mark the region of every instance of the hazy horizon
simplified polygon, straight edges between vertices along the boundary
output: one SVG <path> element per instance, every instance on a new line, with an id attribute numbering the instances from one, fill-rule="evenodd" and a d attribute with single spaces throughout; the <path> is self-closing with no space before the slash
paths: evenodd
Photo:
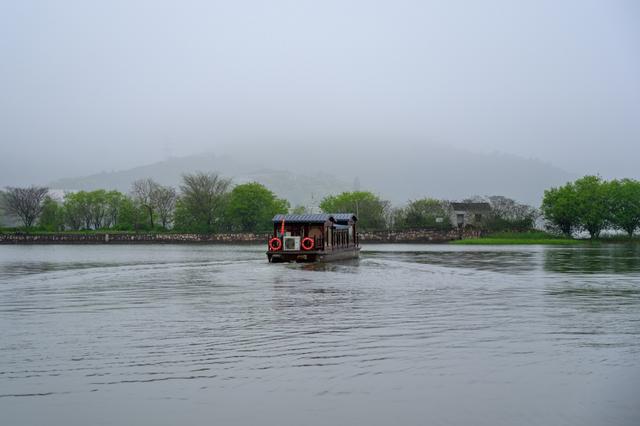
<path id="1" fill-rule="evenodd" d="M 372 167 L 403 157 L 429 157 L 430 152 L 444 147 L 484 155 L 503 153 L 546 163 L 573 175 L 600 174 L 605 178 L 640 177 L 637 159 L 640 149 L 640 6 L 634 1 L 500 2 L 291 2 L 115 2 L 92 4 L 80 1 L 43 2 L 25 1 L 4 3 L 0 16 L 0 141 L 0 185 L 45 184 L 53 180 L 135 167 L 169 158 L 210 152 L 248 162 L 276 162 L 285 157 L 308 162 L 311 172 L 325 168 L 317 166 L 322 152 L 371 159 Z"/>

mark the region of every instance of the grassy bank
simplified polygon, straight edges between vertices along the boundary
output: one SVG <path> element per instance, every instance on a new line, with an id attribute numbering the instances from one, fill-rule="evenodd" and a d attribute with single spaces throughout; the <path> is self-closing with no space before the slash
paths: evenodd
<path id="1" fill-rule="evenodd" d="M 551 245 L 571 245 L 584 244 L 590 241 L 563 237 L 539 231 L 534 232 L 512 233 L 497 233 L 476 239 L 468 239 L 452 241 L 452 244 L 467 245 L 509 245 L 528 244 Z"/>

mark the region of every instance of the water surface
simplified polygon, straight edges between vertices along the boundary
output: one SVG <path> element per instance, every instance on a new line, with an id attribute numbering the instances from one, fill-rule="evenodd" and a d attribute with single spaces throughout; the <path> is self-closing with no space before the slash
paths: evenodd
<path id="1" fill-rule="evenodd" d="M 262 246 L 0 246 L 0 423 L 10 425 L 232 424 L 315 425 L 425 425 L 640 425 L 640 249 L 636 246 L 571 247 L 399 245 L 366 246 L 358 262 L 307 265 L 267 264 Z"/>

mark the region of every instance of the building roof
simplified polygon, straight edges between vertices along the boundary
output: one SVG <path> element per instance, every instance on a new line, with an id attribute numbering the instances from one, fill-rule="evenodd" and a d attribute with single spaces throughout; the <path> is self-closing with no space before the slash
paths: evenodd
<path id="1" fill-rule="evenodd" d="M 335 221 L 332 215 L 328 214 L 289 214 L 285 215 L 279 214 L 273 217 L 272 222 L 277 223 L 281 222 L 284 217 L 285 223 L 324 223 L 328 220 Z"/>
<path id="2" fill-rule="evenodd" d="M 275 223 L 280 223 L 284 217 L 285 223 L 324 223 L 328 220 L 345 226 L 350 220 L 357 221 L 356 216 L 351 213 L 322 213 L 320 214 L 285 214 L 287 215 L 279 214 L 274 216 L 272 220 Z"/>
<path id="3" fill-rule="evenodd" d="M 336 222 L 336 223 L 343 224 L 348 224 L 349 221 L 357 222 L 357 217 L 352 213 L 332 213 L 331 216 L 333 216 Z"/>
<path id="4" fill-rule="evenodd" d="M 455 203 L 455 202 L 450 204 L 454 211 L 465 211 L 480 212 L 484 212 L 491 211 L 491 205 L 486 202 L 469 202 Z"/>

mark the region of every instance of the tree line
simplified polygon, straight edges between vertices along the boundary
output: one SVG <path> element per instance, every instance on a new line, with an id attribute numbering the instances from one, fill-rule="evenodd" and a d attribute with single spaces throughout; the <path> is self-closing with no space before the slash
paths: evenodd
<path id="1" fill-rule="evenodd" d="M 586 176 L 562 186 L 545 190 L 541 210 L 551 229 L 571 237 L 575 232 L 587 231 L 591 238 L 597 238 L 604 229 L 613 229 L 625 232 L 631 237 L 640 226 L 640 181 L 629 179 L 619 179 L 607 181 L 597 176 Z"/>
<path id="2" fill-rule="evenodd" d="M 57 201 L 48 195 L 47 189 L 39 187 L 21 188 L 8 187 L 4 194 L 4 209 L 13 216 L 19 218 L 24 226 L 50 232 L 65 231 L 112 230 L 121 231 L 167 231 L 198 233 L 237 232 L 268 232 L 271 228 L 271 218 L 278 213 L 311 213 L 312 209 L 302 206 L 291 207 L 287 200 L 281 199 L 263 185 L 253 182 L 233 186 L 230 180 L 213 173 L 184 174 L 178 189 L 160 184 L 149 178 L 134 181 L 129 194 L 107 190 L 80 191 L 66 194 L 63 201 Z M 370 191 L 355 191 L 326 196 L 318 206 L 324 212 L 353 212 L 358 216 L 360 230 L 397 230 L 451 227 L 449 202 L 428 198 L 409 201 L 406 206 L 396 207 Z M 496 196 L 485 198 L 477 197 L 470 201 L 485 201 L 490 203 L 498 214 L 487 219 L 487 227 L 511 230 L 532 227 L 536 210 L 505 197 Z"/>
<path id="3" fill-rule="evenodd" d="M 65 195 L 61 202 L 48 195 L 47 188 L 39 187 L 17 188 L 8 186 L 2 194 L 2 206 L 7 214 L 20 220 L 24 227 L 53 232 L 105 230 L 124 231 L 163 231 L 172 230 L 178 232 L 201 233 L 230 232 L 267 232 L 270 228 L 270 221 L 273 215 L 289 210 L 289 202 L 279 198 L 264 186 L 254 182 L 232 186 L 230 180 L 213 173 L 184 174 L 179 189 L 162 185 L 151 179 L 143 179 L 133 182 L 130 193 L 126 194 L 116 191 L 97 190 L 72 192 Z"/>
<path id="4" fill-rule="evenodd" d="M 151 179 L 143 179 L 133 182 L 129 194 L 113 191 L 98 190 L 67 193 L 61 203 L 50 197 L 46 188 L 37 187 L 21 188 L 8 187 L 2 195 L 2 205 L 7 213 L 20 219 L 24 227 L 54 232 L 59 231 L 107 230 L 128 231 L 170 231 L 190 233 L 249 232 L 268 232 L 272 229 L 271 218 L 278 213 L 311 213 L 311 209 L 301 206 L 291 207 L 289 201 L 279 198 L 263 185 L 253 182 L 233 186 L 230 180 L 213 173 L 184 174 L 179 188 L 164 186 Z M 629 179 L 605 181 L 596 176 L 587 176 L 563 186 L 546 190 L 541 208 L 537 209 L 504 196 L 474 197 L 462 201 L 489 203 L 492 212 L 483 219 L 482 228 L 491 231 L 528 231 L 543 221 L 547 229 L 570 236 L 579 231 L 587 231 L 595 239 L 603 229 L 619 229 L 631 235 L 640 227 L 640 182 Z M 450 201 L 428 198 L 410 200 L 405 206 L 395 207 L 371 191 L 355 191 L 326 196 L 318 206 L 324 212 L 354 212 L 358 217 L 360 230 L 403 230 L 432 228 L 449 229 L 457 224 L 451 223 L 452 210 Z"/>
<path id="5" fill-rule="evenodd" d="M 408 201 L 406 205 L 397 207 L 368 191 L 355 191 L 353 192 L 344 192 L 338 195 L 325 197 L 319 207 L 326 212 L 354 212 L 358 217 L 358 226 L 364 230 L 389 230 L 442 229 L 449 229 L 455 225 L 451 222 L 452 212 L 451 201 L 426 198 Z M 533 228 L 538 217 L 539 213 L 537 209 L 504 196 L 492 196 L 486 197 L 476 196 L 462 201 L 467 202 L 484 202 L 490 204 L 492 213 L 483 220 L 483 227 L 488 230 L 495 231 L 523 231 Z"/>

